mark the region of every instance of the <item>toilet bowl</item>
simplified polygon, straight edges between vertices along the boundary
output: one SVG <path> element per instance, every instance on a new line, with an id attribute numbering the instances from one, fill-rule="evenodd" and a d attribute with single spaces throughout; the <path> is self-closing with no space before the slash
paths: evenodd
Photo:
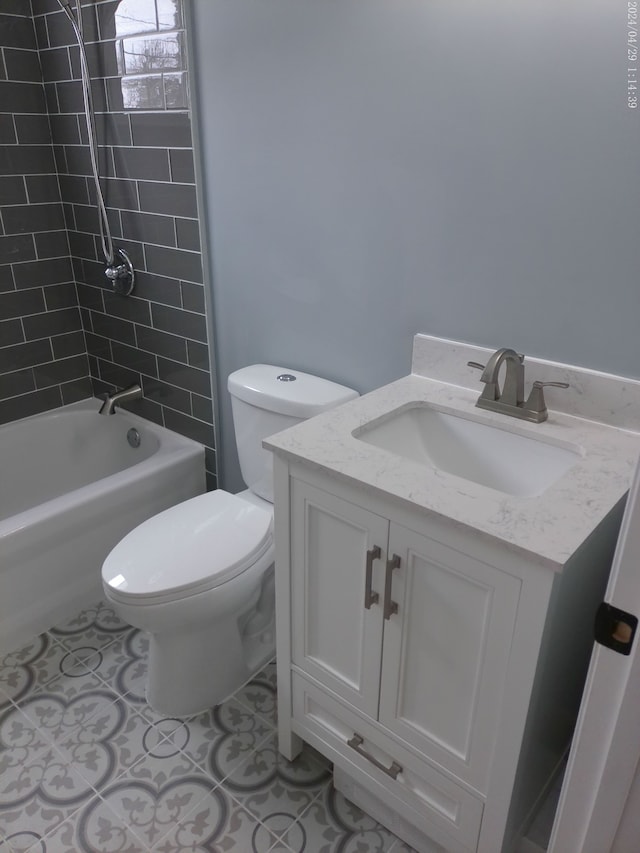
<path id="1" fill-rule="evenodd" d="M 262 438 L 357 396 L 356 391 L 314 376 L 269 365 L 253 365 L 232 373 L 228 380 L 242 474 L 249 489 L 236 495 L 219 489 L 190 499 L 150 518 L 126 535 L 106 558 L 101 571 L 105 596 L 121 619 L 148 633 L 150 641 L 146 693 L 149 704 L 158 712 L 173 716 L 191 716 L 222 702 L 265 665 L 275 655 L 275 608 L 272 458 L 261 446 Z"/>
<path id="2" fill-rule="evenodd" d="M 150 642 L 147 700 L 151 706 L 162 713 L 181 716 L 199 712 L 224 700 L 272 657 L 275 651 L 273 576 L 273 506 L 262 500 L 263 507 L 245 497 L 217 490 L 183 502 L 155 516 L 133 529 L 111 552 L 103 565 L 103 585 L 108 599 L 123 620 L 149 633 Z"/>

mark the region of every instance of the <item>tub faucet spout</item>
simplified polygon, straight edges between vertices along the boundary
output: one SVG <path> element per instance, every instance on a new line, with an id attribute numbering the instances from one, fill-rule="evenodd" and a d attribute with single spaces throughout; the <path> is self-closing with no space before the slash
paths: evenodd
<path id="1" fill-rule="evenodd" d="M 117 405 L 137 399 L 139 399 L 143 396 L 141 387 L 136 383 L 124 389 L 110 394 L 108 393 L 104 395 L 104 401 L 99 410 L 99 414 L 104 415 L 111 415 L 115 413 L 115 409 Z"/>

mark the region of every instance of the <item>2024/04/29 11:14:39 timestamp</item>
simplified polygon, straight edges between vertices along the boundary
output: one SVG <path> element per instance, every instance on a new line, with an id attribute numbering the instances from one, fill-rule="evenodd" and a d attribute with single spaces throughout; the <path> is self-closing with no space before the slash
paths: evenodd
<path id="1" fill-rule="evenodd" d="M 638 77 L 637 66 L 638 54 L 637 39 L 638 33 L 637 29 L 638 17 L 638 0 L 628 0 L 627 7 L 628 12 L 627 19 L 627 58 L 628 62 L 627 73 L 627 104 L 630 109 L 638 109 Z"/>

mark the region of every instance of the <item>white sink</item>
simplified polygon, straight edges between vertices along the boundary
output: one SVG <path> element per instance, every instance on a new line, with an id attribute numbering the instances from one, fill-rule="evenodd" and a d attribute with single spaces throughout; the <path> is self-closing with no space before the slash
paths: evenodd
<path id="1" fill-rule="evenodd" d="M 513 496 L 526 497 L 540 495 L 583 456 L 578 447 L 558 444 L 438 409 L 427 404 L 416 404 L 399 410 L 361 427 L 352 433 L 355 438 L 418 463 L 424 464 L 473 482 Z"/>

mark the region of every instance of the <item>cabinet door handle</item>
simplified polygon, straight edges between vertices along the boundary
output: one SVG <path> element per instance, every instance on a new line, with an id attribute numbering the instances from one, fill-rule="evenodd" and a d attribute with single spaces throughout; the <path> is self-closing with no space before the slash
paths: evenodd
<path id="1" fill-rule="evenodd" d="M 396 553 L 390 560 L 387 560 L 386 567 L 383 616 L 386 621 L 394 614 L 398 612 L 398 604 L 391 599 L 392 587 L 392 574 L 393 570 L 400 567 L 401 559 Z"/>
<path id="2" fill-rule="evenodd" d="M 390 777 L 395 780 L 399 774 L 404 769 L 397 762 L 393 761 L 390 767 L 387 767 L 362 748 L 363 739 L 359 734 L 354 733 L 353 737 L 347 741 L 347 745 L 356 751 L 360 755 Z"/>
<path id="3" fill-rule="evenodd" d="M 370 609 L 372 605 L 378 602 L 379 598 L 379 594 L 372 590 L 372 583 L 373 561 L 381 557 L 381 550 L 379 546 L 375 546 L 366 552 L 365 594 L 364 605 L 365 609 Z"/>

